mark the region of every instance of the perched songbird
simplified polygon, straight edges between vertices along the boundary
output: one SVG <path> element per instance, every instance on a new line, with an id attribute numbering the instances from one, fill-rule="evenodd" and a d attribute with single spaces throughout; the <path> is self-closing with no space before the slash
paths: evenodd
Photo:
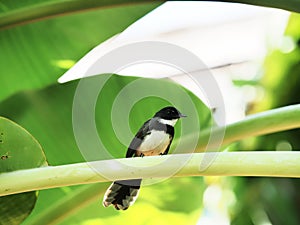
<path id="1" fill-rule="evenodd" d="M 174 126 L 179 118 L 187 116 L 180 113 L 176 108 L 172 107 L 165 107 L 159 111 L 150 119 L 144 123 L 135 136 L 131 142 L 126 154 L 126 157 L 138 157 L 159 155 L 163 155 L 168 154 L 168 152 L 174 136 Z M 103 205 L 107 207 L 112 204 L 118 210 L 125 210 L 134 203 L 137 197 L 141 183 L 141 179 L 135 179 L 131 180 L 120 180 L 113 182 L 106 192 L 104 196 Z"/>

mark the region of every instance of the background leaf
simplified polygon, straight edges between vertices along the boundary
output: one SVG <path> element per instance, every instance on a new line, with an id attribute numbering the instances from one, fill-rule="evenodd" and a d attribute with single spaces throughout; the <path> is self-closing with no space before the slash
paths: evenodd
<path id="1" fill-rule="evenodd" d="M 0 117 L 0 173 L 13 171 L 23 169 L 35 168 L 47 165 L 46 159 L 42 149 L 38 142 L 24 129 L 10 120 Z M 31 212 L 35 204 L 37 192 L 30 192 L 0 197 L 0 224 L 12 225 L 21 223 Z"/>
<path id="2" fill-rule="evenodd" d="M 78 148 L 74 137 L 72 125 L 72 104 L 78 81 L 74 81 L 61 85 L 57 84 L 38 91 L 25 91 L 11 97 L 0 103 L 0 114 L 7 116 L 17 121 L 33 133 L 43 146 L 50 165 L 59 165 L 86 161 Z M 191 115 L 190 109 L 180 107 L 185 102 L 180 93 L 184 91 L 195 105 L 201 129 L 207 127 L 211 122 L 210 110 L 192 94 L 181 87 L 167 80 L 157 80 L 119 76 L 100 75 L 101 78 L 110 77 L 98 97 L 95 113 L 95 117 L 98 133 L 106 148 L 115 157 L 124 157 L 128 143 L 121 143 L 115 133 L 111 119 L 112 105 L 120 91 L 133 82 L 138 81 L 143 88 L 146 86 L 150 89 L 158 89 L 166 95 L 172 94 L 183 113 Z M 138 204 L 147 205 L 154 210 L 155 208 L 174 212 L 181 211 L 187 216 L 200 211 L 199 204 L 202 189 L 201 184 L 201 178 L 178 178 L 168 184 L 160 183 L 147 187 L 145 195 L 141 194 L 134 211 L 141 209 Z M 123 219 L 114 209 L 106 209 L 101 204 L 103 193 L 109 184 L 94 188 L 92 184 L 85 187 L 69 187 L 40 191 L 39 197 L 34 212 L 24 223 L 31 224 L 31 220 L 35 222 L 49 205 L 65 204 L 70 200 L 69 196 L 73 196 L 71 204 L 78 210 L 87 205 L 79 196 L 77 202 L 76 193 L 82 188 L 91 187 L 89 194 L 92 202 L 98 202 L 88 207 L 90 213 L 85 216 L 85 210 L 72 216 L 65 224 L 76 224 L 76 221 L 108 214 L 118 221 Z M 125 120 L 130 122 L 131 131 L 135 133 L 141 124 L 152 116 L 159 109 L 170 104 L 167 100 L 149 96 L 138 101 L 131 110 L 130 117 Z M 55 206 L 49 217 L 45 215 L 39 222 L 49 222 L 56 219 L 57 212 L 62 220 L 69 214 L 68 210 L 56 212 Z M 93 149 L 94 154 L 89 160 L 101 160 L 101 152 L 106 149 Z M 129 92 L 121 100 L 125 105 L 129 98 L 127 97 L 136 94 L 136 89 L 129 89 Z M 191 124 L 195 122 L 195 118 L 186 118 L 185 122 L 191 128 L 190 133 L 194 132 Z M 181 135 L 181 123 L 176 125 L 176 141 Z M 154 197 L 152 193 L 156 196 L 169 196 L 168 198 L 158 197 L 156 201 L 149 201 Z M 153 218 L 150 210 L 149 213 L 144 213 L 145 218 Z M 179 187 L 189 187 L 194 186 L 187 192 Z M 171 213 L 175 220 L 181 214 Z M 117 109 L 122 112 L 124 106 L 118 105 Z M 94 81 L 97 77 L 85 78 Z M 181 205 L 175 204 L 180 199 Z M 171 151 L 177 146 L 173 144 Z M 173 197 L 179 193 L 178 199 Z"/>
<path id="3" fill-rule="evenodd" d="M 69 62 L 71 65 L 91 49 L 98 44 L 123 30 L 139 18 L 154 8 L 159 4 L 150 4 L 110 8 L 77 14 L 71 15 L 67 17 L 61 17 L 29 24 L 5 30 L 1 30 L 0 35 L 1 50 L 0 59 L 1 77 L 6 78 L 1 80 L 1 85 L 0 100 L 4 99 L 9 96 L 21 90 L 30 90 L 44 87 L 56 83 L 59 76 L 63 74 L 66 68 L 62 67 L 62 62 Z M 0 2 L 0 6 L 10 8 L 7 2 Z M 34 4 L 34 1 L 27 1 L 29 6 Z M 24 5 L 20 1 L 19 4 Z"/>

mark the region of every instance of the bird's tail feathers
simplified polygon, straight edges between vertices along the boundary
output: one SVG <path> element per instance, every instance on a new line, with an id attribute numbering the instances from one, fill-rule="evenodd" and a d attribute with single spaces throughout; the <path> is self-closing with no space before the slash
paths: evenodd
<path id="1" fill-rule="evenodd" d="M 133 204 L 138 196 L 139 191 L 141 182 L 141 179 L 135 179 L 133 180 L 121 180 L 113 182 L 107 190 L 104 196 L 103 203 L 104 206 L 107 207 L 112 204 L 118 210 L 126 210 L 129 206 Z"/>

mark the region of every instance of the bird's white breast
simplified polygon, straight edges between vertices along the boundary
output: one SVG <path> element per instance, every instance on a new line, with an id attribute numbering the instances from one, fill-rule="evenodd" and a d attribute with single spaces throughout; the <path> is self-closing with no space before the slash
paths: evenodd
<path id="1" fill-rule="evenodd" d="M 142 143 L 138 149 L 137 150 L 142 153 L 146 156 L 159 155 L 159 154 L 164 152 L 168 146 L 170 141 L 171 136 L 165 132 L 164 131 L 152 130 L 150 134 L 146 136 L 145 137 Z"/>

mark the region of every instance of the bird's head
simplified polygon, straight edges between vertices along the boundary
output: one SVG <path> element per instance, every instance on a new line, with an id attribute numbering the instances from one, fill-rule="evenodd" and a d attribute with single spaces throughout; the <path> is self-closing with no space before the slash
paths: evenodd
<path id="1" fill-rule="evenodd" d="M 158 111 L 154 116 L 154 117 L 158 117 L 165 120 L 174 120 L 178 119 L 182 117 L 186 117 L 187 116 L 179 112 L 180 111 L 175 108 L 176 107 L 169 106 L 167 107 L 166 107 Z"/>

